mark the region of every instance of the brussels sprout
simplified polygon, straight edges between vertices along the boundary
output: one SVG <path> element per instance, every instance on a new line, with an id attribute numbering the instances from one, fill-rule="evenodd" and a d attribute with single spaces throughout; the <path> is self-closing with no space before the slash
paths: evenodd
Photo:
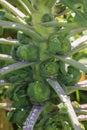
<path id="1" fill-rule="evenodd" d="M 17 40 L 22 44 L 29 44 L 31 39 L 22 32 L 23 31 L 18 31 L 17 34 Z"/>
<path id="2" fill-rule="evenodd" d="M 45 77 L 57 76 L 59 68 L 59 66 L 57 62 L 55 62 L 51 61 L 53 62 L 49 61 L 51 62 L 42 63 L 40 68 L 41 72 L 41 75 Z"/>
<path id="3" fill-rule="evenodd" d="M 66 75 L 61 75 L 61 73 L 58 77 L 59 82 L 60 82 L 66 85 L 73 85 L 77 82 L 78 82 L 81 77 L 81 73 L 80 70 L 77 69 L 71 66 L 70 65 L 67 69 L 69 70 L 67 71 Z"/>
<path id="4" fill-rule="evenodd" d="M 23 84 L 28 81 L 31 81 L 32 79 L 32 72 L 30 71 L 32 71 L 31 67 L 27 67 L 22 69 L 16 70 L 5 75 L 4 74 L 4 78 L 7 82 L 14 83 L 19 83 Z"/>
<path id="5" fill-rule="evenodd" d="M 63 54 L 66 53 L 71 50 L 71 46 L 70 42 L 66 37 L 62 36 L 61 37 L 60 35 L 59 40 L 61 43 L 61 48 L 59 54 Z"/>
<path id="6" fill-rule="evenodd" d="M 50 36 L 48 40 L 48 51 L 49 51 L 54 54 L 62 54 L 66 53 L 71 50 L 71 45 L 68 39 L 63 36 L 59 36 L 58 38 L 58 35 L 52 35 L 54 36 Z"/>
<path id="7" fill-rule="evenodd" d="M 13 99 L 12 106 L 13 107 L 17 109 L 28 107 L 31 105 L 29 99 L 28 101 L 27 96 L 23 95 L 27 93 L 21 93 L 20 97 L 18 92 L 17 95 L 16 99 Z"/>
<path id="8" fill-rule="evenodd" d="M 48 22 L 54 20 L 54 16 L 52 14 L 48 13 L 47 13 L 43 15 L 41 21 L 44 22 Z"/>
<path id="9" fill-rule="evenodd" d="M 23 60 L 28 61 L 32 61 L 40 59 L 39 58 L 39 50 L 37 46 L 31 45 L 23 45 L 19 47 L 17 51 L 17 55 Z"/>
<path id="10" fill-rule="evenodd" d="M 68 83 L 70 83 L 74 84 L 79 81 L 80 77 L 81 79 L 81 74 L 80 70 L 75 68 L 71 66 L 68 67 L 68 72 L 70 79 L 69 77 Z"/>
<path id="11" fill-rule="evenodd" d="M 61 43 L 58 38 L 57 35 L 52 35 L 54 36 L 50 36 L 48 40 L 48 51 L 54 54 L 59 53 L 61 49 Z"/>
<path id="12" fill-rule="evenodd" d="M 30 98 L 31 102 L 35 104 L 41 104 L 49 99 L 50 93 L 50 89 L 48 85 L 41 81 L 35 81 L 37 82 L 33 82 L 28 85 L 27 94 Z"/>
<path id="13" fill-rule="evenodd" d="M 25 110 L 21 108 L 19 111 L 18 109 L 8 112 L 7 116 L 9 120 L 10 121 L 14 123 L 15 123 L 21 127 L 23 126 L 23 121 L 24 123 L 26 119 L 28 114 L 29 114 L 29 109 Z"/>

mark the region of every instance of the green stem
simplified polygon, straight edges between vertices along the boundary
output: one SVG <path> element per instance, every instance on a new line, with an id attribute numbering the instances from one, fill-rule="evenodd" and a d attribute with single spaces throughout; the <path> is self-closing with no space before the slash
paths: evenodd
<path id="1" fill-rule="evenodd" d="M 87 1 L 85 0 L 83 1 L 84 13 L 87 14 L 87 7 L 86 4 L 87 6 Z"/>
<path id="2" fill-rule="evenodd" d="M 70 58 L 71 57 L 66 57 L 58 55 L 57 56 L 53 56 L 57 59 L 63 61 L 68 64 L 74 67 L 83 71 L 87 73 L 87 66 L 83 65 L 82 63 L 78 62 L 77 61 Z"/>
<path id="3" fill-rule="evenodd" d="M 41 20 L 44 14 L 49 13 L 51 13 L 51 10 L 45 5 L 44 4 L 44 0 L 42 2 L 40 1 L 36 1 L 38 2 L 34 1 L 35 3 L 34 2 L 35 6 L 36 8 L 37 6 L 37 8 L 36 12 L 32 13 L 32 20 L 33 26 L 35 29 L 35 31 L 36 29 L 38 33 L 39 31 L 39 35 L 40 34 L 45 38 L 47 38 L 49 35 L 51 31 L 52 33 L 53 29 L 54 28 L 47 28 L 43 26 L 39 23 L 41 23 Z"/>
<path id="4" fill-rule="evenodd" d="M 31 12 L 32 13 L 36 11 L 34 9 L 28 0 L 22 0 Z"/>
<path id="5" fill-rule="evenodd" d="M 40 67 L 39 63 L 36 63 L 34 66 L 34 73 L 33 71 L 34 76 L 34 80 L 37 81 L 42 80 L 41 76 L 40 75 Z"/>
<path id="6" fill-rule="evenodd" d="M 60 35 L 64 34 L 68 34 L 69 37 L 74 36 L 74 35 L 79 33 L 83 31 L 84 30 L 86 30 L 86 27 L 82 27 L 77 25 L 76 27 L 72 26 L 69 26 L 68 28 L 68 26 L 63 29 L 57 31 L 56 34 L 60 34 L 58 35 L 62 34 Z M 71 23 L 71 25 L 72 25 L 72 24 Z"/>
<path id="7" fill-rule="evenodd" d="M 70 27 L 74 28 L 77 27 L 77 23 L 71 23 L 71 24 L 63 22 L 58 22 L 57 20 L 55 21 L 47 22 L 43 23 L 39 23 L 42 25 L 46 27 L 60 27 L 61 26 L 66 27 Z"/>
<path id="8" fill-rule="evenodd" d="M 25 17 L 25 13 L 24 15 L 20 10 L 17 9 L 19 8 L 16 8 L 10 4 L 10 3 L 5 0 L 0 0 L 0 3 L 3 7 L 4 5 L 4 9 L 5 8 L 9 11 L 15 15 L 21 17 L 19 18 L 24 18 Z"/>
<path id="9" fill-rule="evenodd" d="M 37 33 L 31 29 L 24 26 L 20 24 L 12 22 L 6 21 L 4 21 L 0 20 L 0 26 L 1 26 L 5 29 L 10 29 L 21 30 L 22 31 L 27 35 L 38 41 L 43 41 L 44 40 L 42 36 L 41 36 Z"/>
<path id="10" fill-rule="evenodd" d="M 29 9 L 24 2 L 25 1 L 19 0 L 18 0 L 21 5 L 22 5 L 29 15 L 31 14 L 30 10 Z"/>
<path id="11" fill-rule="evenodd" d="M 6 18 L 14 22 L 20 23 L 24 25 L 27 25 L 27 23 L 23 20 L 18 17 L 15 17 L 15 16 L 11 14 L 6 12 L 5 15 Z"/>
<path id="12" fill-rule="evenodd" d="M 2 68 L 1 70 L 0 68 L 0 76 L 4 75 L 12 71 L 13 71 L 26 67 L 31 65 L 35 63 L 31 62 L 33 63 L 25 62 L 17 62 L 19 63 L 15 63 L 11 65 L 9 65 L 7 66 Z"/>
<path id="13" fill-rule="evenodd" d="M 74 110 L 71 104 L 71 103 L 70 99 L 69 99 L 60 85 L 56 80 L 48 79 L 47 80 L 47 81 L 52 87 L 58 95 L 61 100 L 67 108 L 67 111 L 71 121 L 72 125 L 74 129 L 75 130 L 81 130 L 80 125 Z"/>
<path id="14" fill-rule="evenodd" d="M 39 23 L 43 26 L 48 27 L 56 27 L 65 26 L 63 27 L 67 26 L 67 23 L 60 22 L 56 21 L 51 21 L 52 22 Z"/>
<path id="15" fill-rule="evenodd" d="M 76 86 L 68 86 L 66 91 L 69 96 L 70 94 L 76 92 L 76 90 L 78 90 L 87 91 L 87 86 L 85 87 L 86 86 L 82 87 L 78 86 L 74 85 Z"/>
<path id="16" fill-rule="evenodd" d="M 12 47 L 12 45 L 16 46 L 21 45 L 17 40 L 12 40 L 11 38 L 11 40 L 3 38 L 0 38 L 0 44 L 11 45 Z"/>

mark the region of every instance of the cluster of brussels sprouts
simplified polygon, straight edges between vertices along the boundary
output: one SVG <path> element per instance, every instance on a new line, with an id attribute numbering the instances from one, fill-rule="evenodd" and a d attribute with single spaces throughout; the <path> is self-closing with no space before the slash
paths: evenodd
<path id="1" fill-rule="evenodd" d="M 9 54 L 9 50 L 11 50 L 10 54 L 12 59 L 11 58 L 13 64 L 11 65 L 13 69 L 11 69 L 7 65 L 11 63 L 6 63 L 8 70 L 10 70 L 5 73 L 0 75 L 5 82 L 10 84 L 6 90 L 5 88 L 5 96 L 9 98 L 11 102 L 12 106 L 11 105 L 12 110 L 7 113 L 8 119 L 12 122 L 19 126 L 19 130 L 25 130 L 24 127 L 24 122 L 26 125 L 27 118 L 29 114 L 34 115 L 33 118 L 38 118 L 36 122 L 36 120 L 32 120 L 31 116 L 31 122 L 28 122 L 30 126 L 36 123 L 35 126 L 31 126 L 33 128 L 28 130 L 35 130 L 71 130 L 70 123 L 69 119 L 68 119 L 66 107 L 60 110 L 59 105 L 61 101 L 60 100 L 56 92 L 60 88 L 57 88 L 54 84 L 55 90 L 48 82 L 49 79 L 56 80 L 67 93 L 67 87 L 71 88 L 73 86 L 78 82 L 81 76 L 81 71 L 80 73 L 81 66 L 79 70 L 77 65 L 76 67 L 72 66 L 72 63 L 65 62 L 67 55 L 72 51 L 72 47 L 69 39 L 68 38 L 68 33 L 72 35 L 75 31 L 71 30 L 77 28 L 76 31 L 82 30 L 83 29 L 78 29 L 79 18 L 83 19 L 82 27 L 83 25 L 86 25 L 87 22 L 83 16 L 85 16 L 84 11 L 85 8 L 81 7 L 81 14 L 77 8 L 77 3 L 79 2 L 70 2 L 73 4 L 70 4 L 69 0 L 57 0 L 59 1 L 53 0 L 18 0 L 19 6 L 15 2 L 11 5 L 8 0 L 1 0 L 0 3 L 2 9 L 4 5 L 5 10 L 0 10 L 0 29 L 1 33 L 5 33 L 6 29 L 8 34 L 4 34 L 3 37 L 9 37 L 9 35 L 14 38 L 17 43 L 13 45 L 12 39 L 5 39 L 6 45 L 2 45 L 0 50 L 2 54 L 5 54 L 5 50 L 7 49 L 7 54 Z M 44 108 L 41 113 L 39 117 L 40 118 L 36 117 L 32 111 L 34 106 L 38 106 Z M 75 17 L 70 16 L 72 11 L 66 12 L 70 9 L 66 8 L 67 5 L 70 8 L 70 6 L 73 5 L 71 8 L 75 13 Z M 56 18 L 63 18 L 67 21 L 62 23 Z M 26 62 L 27 66 L 20 67 L 19 62 L 21 64 Z M 13 30 L 14 34 L 8 33 L 9 29 Z M 18 65 L 16 70 L 14 66 L 15 64 Z M 2 68 L 0 71 L 1 72 L 6 69 Z M 72 22 L 75 19 L 75 23 L 73 25 Z M 70 22 L 68 29 L 68 22 Z M 64 17 L 72 17 L 70 18 L 66 18 Z M 57 58 L 61 56 L 63 58 Z M 8 46 L 9 44 L 10 41 L 10 47 Z M 74 11 L 74 6 L 76 9 Z M 74 3 L 76 3 L 75 7 Z M 60 59 L 64 58 L 64 60 Z M 75 121 L 76 127 L 77 125 Z M 2 65 L 3 67 L 3 62 Z M 82 6 L 82 2 L 81 3 Z"/>
<path id="2" fill-rule="evenodd" d="M 20 44 L 17 45 L 12 47 L 11 54 L 14 60 L 19 61 L 23 61 L 34 62 L 34 64 L 28 67 L 27 67 L 10 72 L 4 76 L 4 78 L 7 82 L 12 84 L 12 86 L 7 89 L 6 94 L 6 95 L 12 102 L 12 106 L 14 109 L 10 112 L 8 113 L 8 117 L 10 121 L 17 124 L 22 127 L 24 121 L 26 120 L 27 116 L 33 105 L 42 105 L 42 106 L 50 102 L 55 105 L 55 100 L 57 100 L 57 97 L 55 92 L 54 91 L 46 81 L 46 78 L 52 78 L 58 80 L 58 81 L 61 85 L 65 85 L 65 86 L 69 85 L 73 85 L 80 79 L 81 75 L 80 71 L 77 69 L 69 65 L 67 66 L 64 61 L 59 60 L 57 61 L 54 57 L 50 56 L 50 54 L 57 55 L 65 54 L 72 49 L 69 41 L 66 38 L 66 42 L 62 40 L 63 37 L 61 37 L 61 39 L 57 35 L 49 36 L 49 37 L 45 43 L 44 42 L 37 44 L 33 42 L 32 43 L 32 39 L 24 34 L 23 33 L 22 31 L 18 31 L 17 36 L 17 40 L 18 40 Z M 52 125 L 50 129 L 50 126 L 47 126 L 46 130 L 56 129 L 56 125 Z M 48 60 L 43 60 L 42 55 L 45 55 Z M 44 47 L 44 43 L 45 45 L 47 47 Z M 42 49 L 42 50 L 39 49 L 43 48 Z M 44 115 L 45 114 L 41 115 L 44 116 Z M 54 98 L 54 100 L 53 99 L 51 98 Z"/>
<path id="3" fill-rule="evenodd" d="M 17 40 L 19 41 L 20 45 L 16 46 L 13 47 L 12 50 L 11 54 L 14 59 L 17 60 L 32 61 L 36 61 L 43 60 L 44 54 L 46 59 L 46 57 L 50 58 L 49 54 L 47 53 L 56 54 L 64 54 L 71 50 L 71 45 L 68 39 L 66 38 L 63 37 L 65 36 L 61 36 L 61 37 L 57 35 L 50 35 L 46 41 L 41 43 L 36 43 L 30 38 L 24 34 L 23 33 L 22 31 L 18 31 L 17 36 Z"/>

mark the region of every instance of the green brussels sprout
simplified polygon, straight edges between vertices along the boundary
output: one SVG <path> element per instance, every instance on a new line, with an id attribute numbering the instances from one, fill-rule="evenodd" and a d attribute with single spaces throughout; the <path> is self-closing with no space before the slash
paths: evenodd
<path id="1" fill-rule="evenodd" d="M 11 55 L 13 59 L 18 60 L 19 60 L 19 57 L 17 55 L 17 50 L 19 46 L 13 46 L 11 50 Z"/>
<path id="2" fill-rule="evenodd" d="M 12 102 L 12 107 L 16 108 L 16 109 L 28 107 L 29 105 L 29 101 L 26 99 L 28 98 L 22 97 L 17 100 Z"/>
<path id="3" fill-rule="evenodd" d="M 20 109 L 20 108 L 25 108 L 25 107 L 28 107 L 31 106 L 30 102 L 27 97 L 25 91 L 23 90 L 22 91 L 20 89 L 19 92 L 16 93 L 16 96 L 13 95 L 13 102 L 12 102 L 12 106 L 13 108 Z M 21 91 L 21 92 L 20 92 Z M 14 94 L 15 94 L 15 93 Z"/>
<path id="4" fill-rule="evenodd" d="M 23 31 L 18 31 L 17 34 L 17 40 L 22 44 L 29 44 L 31 39 L 22 32 Z"/>
<path id="5" fill-rule="evenodd" d="M 26 109 L 26 110 L 22 108 L 20 110 L 16 109 L 17 110 L 13 110 L 9 112 L 8 112 L 7 116 L 10 122 L 11 121 L 12 123 L 16 123 L 18 126 L 22 127 L 23 125 L 23 121 L 24 123 L 26 119 L 28 114 L 29 114 L 29 109 Z"/>
<path id="6" fill-rule="evenodd" d="M 48 39 L 48 51 L 54 54 L 62 54 L 66 53 L 71 50 L 71 45 L 69 41 L 66 37 L 62 36 L 57 37 L 59 36 L 57 35 L 52 35 L 54 36 L 50 36 Z"/>
<path id="7" fill-rule="evenodd" d="M 69 77 L 68 83 L 73 83 L 71 84 L 78 82 L 81 77 L 81 73 L 79 69 L 74 68 L 73 66 L 69 66 L 68 68 L 68 72 L 70 79 Z"/>
<path id="8" fill-rule="evenodd" d="M 31 81 L 32 81 L 32 76 L 33 78 L 32 74 L 32 70 L 31 67 L 24 67 L 26 68 L 16 70 L 12 72 L 8 72 L 10 73 L 4 75 L 4 79 L 9 83 L 13 83 L 14 86 L 20 86 L 21 84 L 21 86 L 25 85 Z M 9 89 L 8 90 L 9 92 Z"/>
<path id="9" fill-rule="evenodd" d="M 69 40 L 67 40 L 69 39 L 64 36 L 59 36 L 59 40 L 61 43 L 61 48 L 59 53 L 57 54 L 63 54 L 69 52 L 71 49 L 71 45 Z"/>
<path id="10" fill-rule="evenodd" d="M 34 61 L 38 60 L 39 56 L 39 50 L 37 46 L 33 45 L 23 45 L 19 47 L 17 51 L 17 55 L 22 59 L 20 60 L 30 61 Z"/>
<path id="11" fill-rule="evenodd" d="M 52 35 L 54 36 L 50 36 L 48 40 L 48 51 L 54 54 L 59 53 L 61 49 L 61 43 L 58 38 L 57 35 Z"/>
<path id="12" fill-rule="evenodd" d="M 51 62 L 46 62 L 41 64 L 40 68 L 40 72 L 42 76 L 47 77 L 53 76 L 57 76 L 59 70 L 59 66 L 57 62 L 55 62 L 51 61 L 53 62 L 49 61 Z"/>
<path id="13" fill-rule="evenodd" d="M 58 77 L 58 81 L 66 85 L 73 85 L 78 82 L 81 77 L 81 73 L 80 70 L 77 69 L 71 66 L 68 66 L 67 70 L 68 70 L 66 74 L 67 75 L 61 75 L 61 73 Z"/>
<path id="14" fill-rule="evenodd" d="M 35 81 L 37 82 L 33 82 L 28 85 L 27 94 L 30 98 L 31 102 L 35 104 L 43 104 L 43 102 L 45 102 L 49 99 L 50 93 L 50 89 L 47 83 L 46 85 L 44 82 L 40 81 Z"/>
<path id="15" fill-rule="evenodd" d="M 43 15 L 41 20 L 42 22 L 46 22 L 53 21 L 54 20 L 54 16 L 52 14 L 48 13 L 47 13 Z"/>

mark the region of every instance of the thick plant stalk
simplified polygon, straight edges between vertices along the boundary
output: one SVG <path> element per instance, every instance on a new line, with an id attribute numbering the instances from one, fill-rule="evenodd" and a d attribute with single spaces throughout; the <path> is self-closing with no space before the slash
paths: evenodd
<path id="1" fill-rule="evenodd" d="M 1 70 L 0 68 L 0 75 L 4 75 L 12 71 L 14 71 L 25 67 L 29 66 L 33 64 L 33 62 L 30 63 L 26 61 L 24 62 L 18 62 L 11 65 L 9 65 L 5 67 L 4 66 Z"/>
<path id="2" fill-rule="evenodd" d="M 43 107 L 42 106 L 34 105 L 30 113 L 29 114 L 29 115 L 26 120 L 23 127 L 23 130 L 33 130 L 35 124 L 39 116 L 43 109 Z"/>
<path id="3" fill-rule="evenodd" d="M 48 79 L 47 80 L 47 81 L 52 87 L 58 95 L 61 100 L 67 108 L 67 111 L 69 116 L 74 129 L 75 130 L 81 130 L 80 125 L 74 110 L 71 104 L 70 99 L 69 99 L 60 85 L 56 80 Z"/>

